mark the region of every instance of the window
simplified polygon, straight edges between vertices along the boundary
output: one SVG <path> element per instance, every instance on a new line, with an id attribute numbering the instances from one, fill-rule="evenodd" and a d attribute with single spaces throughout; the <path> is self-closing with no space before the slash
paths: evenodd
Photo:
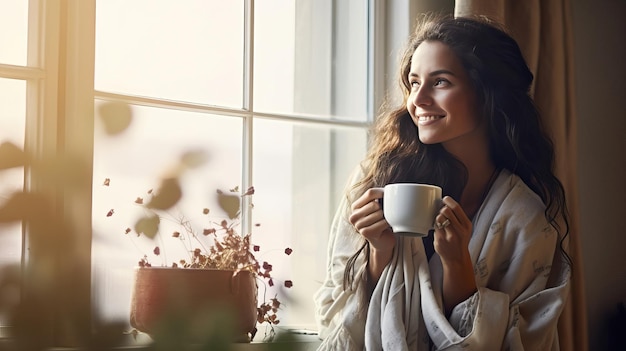
<path id="1" fill-rule="evenodd" d="M 91 279 L 77 278 L 76 286 L 92 286 L 92 296 L 83 296 L 80 305 L 92 303 L 105 318 L 127 320 L 133 267 L 144 252 L 124 236 L 125 227 L 132 225 L 137 210 L 132 201 L 154 186 L 160 175 L 188 150 L 204 150 L 209 162 L 185 175 L 185 213 L 207 206 L 216 189 L 255 186 L 254 209 L 244 212 L 241 231 L 253 231 L 253 241 L 261 245 L 263 258 L 274 263 L 276 279 L 293 279 L 294 287 L 287 291 L 289 301 L 281 316 L 281 324 L 313 328 L 312 294 L 324 279 L 327 231 L 349 174 L 366 152 L 366 131 L 385 88 L 386 47 L 385 16 L 407 15 L 403 9 L 386 9 L 379 2 L 351 0 L 223 0 L 164 1 L 83 0 L 77 1 L 9 0 L 0 13 L 0 46 L 10 49 L 0 51 L 0 139 L 14 143 L 37 156 L 68 154 L 79 157 L 91 169 L 83 175 L 93 180 L 85 186 L 55 188 L 33 169 L 1 171 L 0 202 L 14 189 L 50 191 L 59 203 L 58 214 L 67 218 L 82 235 L 76 244 L 90 261 Z M 29 231 L 18 224 L 0 226 L 0 264 L 27 261 Z M 99 109 L 112 101 L 127 103 L 134 117 L 130 127 L 121 135 L 106 136 L 97 117 Z M 277 254 L 287 245 L 294 250 L 290 257 Z M 110 178 L 110 187 L 103 186 L 104 178 Z M 113 208 L 115 216 L 105 216 Z"/>
<path id="2" fill-rule="evenodd" d="M 368 5 L 361 1 L 276 0 L 238 1 L 117 1 L 97 1 L 95 74 L 96 108 L 110 101 L 122 101 L 130 105 L 134 120 L 125 132 L 115 137 L 107 137 L 96 128 L 93 201 L 95 302 L 109 318 L 127 318 L 133 269 L 144 253 L 150 254 L 153 243 L 124 237 L 125 228 L 132 225 L 137 214 L 131 202 L 156 185 L 158 177 L 188 150 L 203 150 L 209 157 L 205 165 L 186 174 L 183 185 L 182 212 L 189 216 L 205 207 L 216 209 L 214 198 L 216 189 L 255 186 L 254 209 L 243 213 L 242 231 L 252 231 L 253 242 L 261 246 L 259 258 L 273 263 L 276 281 L 293 280 L 294 286 L 290 290 L 270 289 L 267 295 L 277 294 L 287 305 L 281 312 L 281 324 L 315 328 L 312 295 L 325 277 L 326 235 L 349 173 L 364 155 L 369 114 Z M 286 246 L 294 250 L 288 258 L 282 252 Z M 108 187 L 101 184 L 105 178 L 111 179 Z M 113 208 L 114 216 L 105 216 Z"/>

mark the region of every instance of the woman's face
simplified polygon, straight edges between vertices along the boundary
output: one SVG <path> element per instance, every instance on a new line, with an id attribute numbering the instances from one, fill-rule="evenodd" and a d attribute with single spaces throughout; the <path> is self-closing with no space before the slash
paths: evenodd
<path id="1" fill-rule="evenodd" d="M 407 102 L 407 108 L 418 130 L 419 139 L 425 144 L 441 143 L 450 152 L 460 151 L 469 148 L 476 142 L 485 143 L 486 139 L 485 128 L 481 128 L 481 117 L 478 112 L 476 94 L 464 68 L 458 58 L 448 46 L 438 41 L 428 41 L 420 44 L 412 56 L 412 61 L 408 79 L 411 86 L 411 90 Z"/>

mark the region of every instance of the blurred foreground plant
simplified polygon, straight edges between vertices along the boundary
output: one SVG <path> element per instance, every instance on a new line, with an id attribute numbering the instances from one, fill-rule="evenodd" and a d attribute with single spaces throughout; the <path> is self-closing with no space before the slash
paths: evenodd
<path id="1" fill-rule="evenodd" d="M 47 183 L 43 191 L 37 186 L 27 185 L 28 190 L 19 190 L 8 195 L 5 201 L 0 202 L 0 235 L 6 235 L 2 225 L 21 222 L 28 236 L 24 243 L 27 254 L 22 265 L 0 267 L 0 314 L 11 328 L 7 339 L 0 339 L 0 351 L 41 351 L 64 346 L 76 350 L 114 350 L 125 344 L 126 321 L 105 321 L 91 305 L 91 267 L 90 256 L 78 248 L 76 243 L 91 237 L 90 233 L 78 232 L 72 225 L 71 213 L 62 209 L 70 207 L 72 199 L 61 196 L 65 191 L 74 187 L 91 187 L 91 165 L 86 165 L 81 159 L 65 154 L 44 157 L 31 155 L 12 143 L 4 142 L 0 144 L 0 171 L 12 168 L 23 168 L 30 174 L 37 174 L 38 179 Z M 222 336 L 219 325 L 208 331 L 206 339 L 194 346 L 179 336 L 185 324 L 171 321 L 171 328 L 163 330 L 145 349 L 150 350 L 232 350 L 231 342 Z M 121 133 L 132 121 L 130 110 L 126 104 L 106 103 L 100 115 L 109 134 Z M 230 245 L 234 248 L 233 255 L 239 258 L 246 251 L 246 262 L 250 262 L 250 240 L 248 235 L 234 239 L 231 225 L 220 223 L 219 228 L 227 233 L 226 242 L 215 239 L 222 247 Z M 283 342 L 289 335 L 279 333 L 275 341 L 266 345 L 266 350 L 294 349 L 298 345 Z M 243 264 L 237 269 L 258 269 L 258 274 L 271 282 L 271 267 L 257 264 Z M 187 264 L 192 265 L 216 259 L 210 249 L 203 257 L 195 255 Z M 156 206 L 158 198 L 156 194 L 152 201 L 154 210 L 168 208 L 163 205 Z M 277 320 L 265 311 L 263 315 L 271 319 L 264 321 L 276 324 Z M 137 228 L 142 233 L 147 234 L 138 222 Z M 277 309 L 272 298 L 268 303 Z M 264 309 L 268 307 L 262 304 L 259 308 Z"/>

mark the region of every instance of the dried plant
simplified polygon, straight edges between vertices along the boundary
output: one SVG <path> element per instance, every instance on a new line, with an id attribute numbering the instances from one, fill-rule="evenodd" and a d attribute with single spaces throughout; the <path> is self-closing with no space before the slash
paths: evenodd
<path id="1" fill-rule="evenodd" d="M 250 187 L 245 193 L 239 195 L 239 188 L 235 187 L 226 192 L 217 189 L 217 198 L 220 208 L 227 214 L 228 218 L 215 221 L 211 219 L 211 209 L 202 208 L 202 214 L 207 218 L 201 230 L 195 230 L 200 223 L 190 221 L 185 215 L 172 215 L 168 210 L 181 199 L 181 191 L 177 180 L 172 178 L 163 179 L 159 191 L 148 190 L 145 197 L 136 197 L 135 204 L 143 207 L 146 214 L 135 223 L 134 230 L 126 227 L 125 234 L 135 233 L 137 237 L 146 236 L 152 239 L 157 239 L 159 234 L 163 234 L 160 229 L 161 221 L 166 220 L 173 222 L 177 229 L 172 231 L 170 236 L 177 239 L 189 255 L 170 263 L 164 262 L 162 266 L 170 266 L 174 268 L 183 268 L 232 270 L 236 273 L 245 270 L 249 271 L 270 287 L 275 286 L 272 274 L 273 265 L 266 261 L 259 261 L 256 256 L 260 251 L 260 246 L 252 244 L 252 233 L 241 235 L 235 230 L 240 226 L 241 200 L 254 194 L 254 187 Z M 257 310 L 257 323 L 269 323 L 270 330 L 266 337 L 271 339 L 275 334 L 273 326 L 279 324 L 278 312 L 282 304 L 277 297 L 266 299 L 267 285 Z M 138 262 L 138 267 L 153 267 L 153 262 L 145 252 Z M 157 244 L 149 256 L 162 257 L 164 250 Z M 288 288 L 293 286 L 292 280 L 284 280 L 283 287 Z M 291 255 L 292 248 L 284 248 L 284 254 Z M 106 178 L 103 184 L 110 187 L 111 180 Z M 111 209 L 106 216 L 114 216 L 115 210 Z"/>

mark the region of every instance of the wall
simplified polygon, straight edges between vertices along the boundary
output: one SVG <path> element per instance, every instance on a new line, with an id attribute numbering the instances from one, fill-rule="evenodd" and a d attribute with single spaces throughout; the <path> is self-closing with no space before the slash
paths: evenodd
<path id="1" fill-rule="evenodd" d="M 578 162 L 581 239 L 588 311 L 590 350 L 608 350 L 608 341 L 615 333 L 610 333 L 608 322 L 620 302 L 626 302 L 626 233 L 623 222 L 626 217 L 626 66 L 626 47 L 624 39 L 626 23 L 623 19 L 626 9 L 626 0 L 572 0 L 578 129 Z"/>

